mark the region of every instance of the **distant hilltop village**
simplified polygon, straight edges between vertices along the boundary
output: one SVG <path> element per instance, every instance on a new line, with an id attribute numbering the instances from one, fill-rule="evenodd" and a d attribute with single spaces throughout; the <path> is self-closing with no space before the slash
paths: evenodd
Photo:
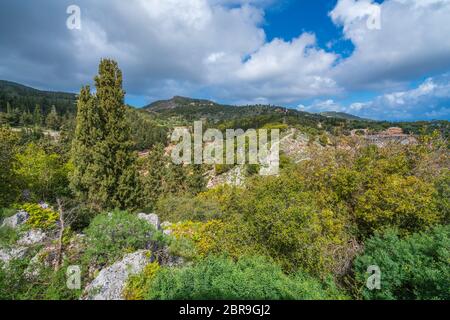
<path id="1" fill-rule="evenodd" d="M 391 127 L 384 131 L 380 132 L 376 134 L 371 134 L 369 129 L 356 129 L 351 131 L 351 136 L 361 135 L 366 140 L 370 143 L 376 144 L 378 146 L 384 146 L 389 143 L 395 142 L 396 143 L 400 143 L 405 145 L 408 144 L 413 144 L 417 143 L 417 139 L 411 135 L 405 134 L 402 128 L 396 127 Z"/>

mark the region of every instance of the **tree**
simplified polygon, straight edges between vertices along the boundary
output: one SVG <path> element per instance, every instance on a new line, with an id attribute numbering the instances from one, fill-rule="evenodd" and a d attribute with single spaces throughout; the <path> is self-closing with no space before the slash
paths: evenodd
<path id="1" fill-rule="evenodd" d="M 33 121 L 35 126 L 42 126 L 43 122 L 43 117 L 41 111 L 41 107 L 38 105 L 36 105 L 34 110 L 33 117 Z"/>
<path id="2" fill-rule="evenodd" d="M 20 119 L 20 125 L 25 127 L 31 125 L 33 122 L 33 115 L 27 110 L 26 110 L 22 112 Z"/>
<path id="3" fill-rule="evenodd" d="M 51 109 L 51 112 L 47 115 L 46 120 L 46 126 L 51 129 L 56 130 L 58 130 L 60 126 L 61 122 L 56 110 L 56 107 L 53 105 Z"/>
<path id="4" fill-rule="evenodd" d="M 71 185 L 75 192 L 84 200 L 98 209 L 111 208 L 136 208 L 139 197 L 139 182 L 136 167 L 136 156 L 133 150 L 133 144 L 131 140 L 129 126 L 126 120 L 126 107 L 124 103 L 124 92 L 122 88 L 122 74 L 116 62 L 104 58 L 99 64 L 99 74 L 95 77 L 96 89 L 96 94 L 92 95 L 89 87 L 82 88 L 79 96 L 76 131 L 72 149 L 72 161 L 75 168 L 74 173 L 71 177 Z"/>
<path id="5" fill-rule="evenodd" d="M 195 195 L 203 191 L 205 191 L 206 185 L 206 181 L 204 175 L 203 166 L 201 165 L 192 165 L 192 170 L 191 175 L 188 176 L 187 181 L 188 186 L 188 190 L 191 194 Z"/>
<path id="6" fill-rule="evenodd" d="M 15 161 L 15 147 L 18 140 L 17 135 L 10 130 L 6 128 L 0 128 L 0 182 L 1 180 L 0 189 L 0 207 L 5 207 L 11 204 L 15 199 L 18 193 L 17 179 L 14 173 L 13 168 Z"/>
<path id="7" fill-rule="evenodd" d="M 167 174 L 167 160 L 164 153 L 164 146 L 161 144 L 157 144 L 149 154 L 145 162 L 144 168 L 145 174 L 143 184 L 144 189 L 143 196 L 143 203 L 145 207 L 153 208 L 153 207 L 160 196 L 164 191 L 164 185 Z"/>
<path id="8" fill-rule="evenodd" d="M 187 190 L 187 183 L 186 185 L 187 179 L 186 170 L 182 164 L 176 164 L 170 163 L 168 167 L 168 171 L 167 176 L 165 187 L 165 192 L 172 193 L 172 194 L 183 193 Z"/>
<path id="9" fill-rule="evenodd" d="M 67 179 L 69 167 L 61 160 L 59 155 L 55 153 L 47 153 L 44 149 L 33 143 L 26 147 L 24 151 L 16 155 L 16 160 L 15 172 L 23 184 L 23 187 L 31 192 L 35 200 L 55 200 L 56 196 L 65 195 L 69 192 L 67 188 L 68 183 Z"/>

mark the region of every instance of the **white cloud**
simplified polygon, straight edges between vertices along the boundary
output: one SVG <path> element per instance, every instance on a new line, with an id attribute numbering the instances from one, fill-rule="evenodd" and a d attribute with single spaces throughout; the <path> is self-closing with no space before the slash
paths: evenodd
<path id="1" fill-rule="evenodd" d="M 432 75 L 450 70 L 450 43 L 447 39 L 450 32 L 450 0 L 386 0 L 380 5 L 371 0 L 339 0 L 330 15 L 334 23 L 343 27 L 345 37 L 354 43 L 355 50 L 348 58 L 342 59 L 338 54 L 319 48 L 314 33 L 304 33 L 289 41 L 278 39 L 267 41 L 263 27 L 266 7 L 278 0 L 141 0 L 77 1 L 82 13 L 82 31 L 68 30 L 65 26 L 66 8 L 70 1 L 40 0 L 39 7 L 12 0 L 2 0 L 0 14 L 0 29 L 11 31 L 0 33 L 0 77 L 48 89 L 77 89 L 80 85 L 91 82 L 100 57 L 116 58 L 124 72 L 125 87 L 130 95 L 145 95 L 149 100 L 176 95 L 207 95 L 220 101 L 235 103 L 258 102 L 295 105 L 306 99 L 319 99 L 313 105 L 318 109 L 366 112 L 370 106 L 362 103 L 344 107 L 335 102 L 345 95 L 351 95 L 361 89 L 371 89 L 402 93 L 410 82 L 426 75 Z M 396 106 L 409 104 L 408 95 L 392 94 L 386 96 L 383 101 Z M 380 30 L 368 28 L 367 21 L 379 8 L 381 15 Z M 440 94 L 435 88 L 423 87 L 432 94 Z M 430 110 L 429 116 L 440 111 Z"/>
<path id="2" fill-rule="evenodd" d="M 446 40 L 450 32 L 450 0 L 387 0 L 380 4 L 376 4 L 371 0 L 340 0 L 330 15 L 333 21 L 337 24 L 343 26 L 345 37 L 355 45 L 355 52 L 335 68 L 334 76 L 338 83 L 349 90 L 362 88 L 377 89 L 391 88 L 395 85 L 402 85 L 423 75 L 450 69 L 450 41 Z M 367 28 L 368 12 L 373 11 L 374 6 L 379 7 L 381 20 L 380 31 Z"/>
<path id="3" fill-rule="evenodd" d="M 450 75 L 448 74 L 435 78 L 429 78 L 413 89 L 388 93 L 375 97 L 373 100 L 365 102 L 356 102 L 349 105 L 344 105 L 333 100 L 317 101 L 310 105 L 302 107 L 302 110 L 314 112 L 329 111 L 339 111 L 354 114 L 363 117 L 378 120 L 387 119 L 408 121 L 418 119 L 424 120 L 443 119 L 450 119 Z"/>

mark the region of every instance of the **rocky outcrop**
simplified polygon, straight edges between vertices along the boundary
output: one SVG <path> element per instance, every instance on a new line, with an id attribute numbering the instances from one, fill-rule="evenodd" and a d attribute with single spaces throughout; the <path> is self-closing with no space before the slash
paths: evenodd
<path id="1" fill-rule="evenodd" d="M 31 247 L 37 244 L 44 243 L 47 239 L 47 235 L 40 230 L 29 230 L 24 233 L 21 238 L 17 241 L 15 245 L 8 248 L 0 248 L 0 261 L 4 263 L 4 264 L 8 264 L 11 260 L 21 259 L 25 257 Z"/>
<path id="2" fill-rule="evenodd" d="M 151 252 L 143 250 L 126 255 L 122 260 L 100 271 L 99 275 L 85 288 L 85 300 L 123 300 L 122 292 L 126 284 L 126 282 L 129 276 L 140 273 L 146 265 L 152 262 L 151 256 Z"/>
<path id="3" fill-rule="evenodd" d="M 213 188 L 220 185 L 241 186 L 243 186 L 245 181 L 245 168 L 243 165 L 239 165 L 224 173 L 220 175 L 214 176 L 211 177 L 207 184 L 207 188 Z"/>
<path id="4" fill-rule="evenodd" d="M 22 237 L 16 243 L 20 246 L 31 246 L 39 243 L 43 243 L 47 238 L 47 237 L 46 233 L 38 229 L 33 229 L 24 233 Z"/>
<path id="5" fill-rule="evenodd" d="M 150 224 L 154 226 L 156 230 L 160 230 L 160 221 L 158 215 L 154 214 L 151 214 L 139 213 L 138 216 L 139 219 L 146 221 Z"/>
<path id="6" fill-rule="evenodd" d="M 1 227 L 8 227 L 16 229 L 17 228 L 21 225 L 25 223 L 28 219 L 29 218 L 29 214 L 26 212 L 22 210 L 21 210 L 12 216 L 4 219 L 2 224 Z"/>
<path id="7" fill-rule="evenodd" d="M 25 247 L 15 247 L 13 248 L 6 248 L 0 249 L 0 262 L 1 262 L 6 265 L 7 264 L 12 260 L 20 259 L 24 258 L 29 248 Z"/>

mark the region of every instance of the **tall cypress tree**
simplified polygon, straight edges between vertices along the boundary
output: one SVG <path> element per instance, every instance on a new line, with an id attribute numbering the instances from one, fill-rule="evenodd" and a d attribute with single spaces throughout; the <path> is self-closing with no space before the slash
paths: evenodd
<path id="1" fill-rule="evenodd" d="M 145 162 L 143 169 L 145 170 L 145 174 L 143 178 L 143 203 L 146 208 L 153 208 L 153 207 L 160 196 L 164 193 L 165 189 L 164 190 L 167 177 L 167 170 L 166 165 L 168 162 L 164 152 L 164 146 L 158 143 L 154 147 L 149 154 Z"/>
<path id="2" fill-rule="evenodd" d="M 114 208 L 131 209 L 136 207 L 139 196 L 139 182 L 136 167 L 136 156 L 133 151 L 130 131 L 125 117 L 126 109 L 124 102 L 124 92 L 122 88 L 122 74 L 116 62 L 108 59 L 103 59 L 99 66 L 99 74 L 95 77 L 96 89 L 96 94 L 92 95 L 88 86 L 81 90 L 78 102 L 77 124 L 75 136 L 72 148 L 72 158 L 75 169 L 71 179 L 72 187 L 81 198 L 98 209 L 109 209 Z"/>

